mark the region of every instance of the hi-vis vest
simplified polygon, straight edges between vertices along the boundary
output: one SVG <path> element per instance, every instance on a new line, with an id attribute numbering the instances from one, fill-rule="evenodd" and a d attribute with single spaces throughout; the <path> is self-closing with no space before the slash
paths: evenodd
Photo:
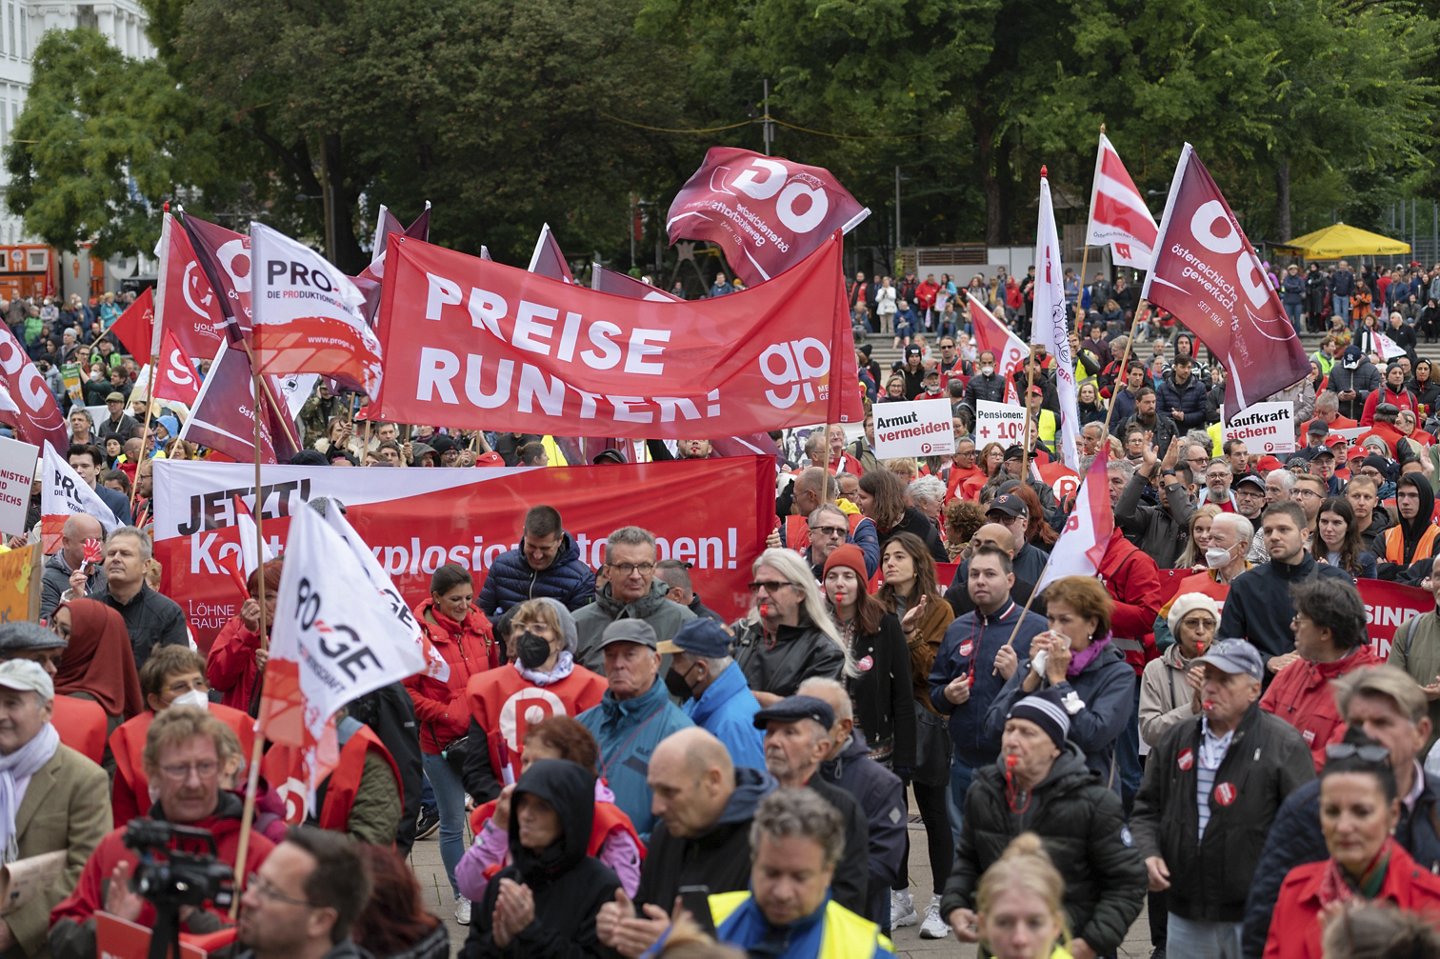
<path id="1" fill-rule="evenodd" d="M 1413 556 L 1407 560 L 1404 556 L 1404 532 L 1401 526 L 1393 526 L 1381 534 L 1384 547 L 1384 560 L 1393 564 L 1407 565 L 1433 556 L 1437 535 L 1440 535 L 1440 528 L 1432 523 L 1426 527 L 1417 544 Z"/>
<path id="2" fill-rule="evenodd" d="M 820 946 L 817 959 L 874 959 L 875 955 L 894 956 L 893 942 L 882 934 L 877 924 L 853 913 L 832 900 L 827 903 Z M 718 931 L 733 913 L 751 897 L 749 890 L 715 894 L 708 897 L 714 924 Z"/>

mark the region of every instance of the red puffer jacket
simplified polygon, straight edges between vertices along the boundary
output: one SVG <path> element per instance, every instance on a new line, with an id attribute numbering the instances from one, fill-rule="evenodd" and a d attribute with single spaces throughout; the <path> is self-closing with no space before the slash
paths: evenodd
<path id="1" fill-rule="evenodd" d="M 473 605 L 463 621 L 458 623 L 441 613 L 435 606 L 433 599 L 428 599 L 414 609 L 414 615 L 431 642 L 450 667 L 448 680 L 443 681 L 422 673 L 408 678 L 404 684 L 411 697 L 419 724 L 422 751 L 426 754 L 438 754 L 450 743 L 467 734 L 471 714 L 465 690 L 470 677 L 499 665 L 499 652 L 489 620 Z"/>

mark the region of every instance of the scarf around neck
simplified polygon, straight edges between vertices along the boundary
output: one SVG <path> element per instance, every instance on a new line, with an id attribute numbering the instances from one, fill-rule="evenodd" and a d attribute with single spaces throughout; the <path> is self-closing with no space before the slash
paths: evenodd
<path id="1" fill-rule="evenodd" d="M 1111 637 L 1108 633 L 1105 637 L 1093 642 L 1085 649 L 1078 652 L 1073 655 L 1066 671 L 1067 678 L 1074 679 L 1092 662 L 1100 655 L 1101 651 L 1111 643 Z"/>
<path id="2" fill-rule="evenodd" d="M 514 662 L 515 668 L 523 678 L 536 685 L 542 687 L 554 684 L 566 678 L 572 671 L 574 667 L 573 654 L 568 650 L 561 650 L 554 666 L 548 673 L 543 671 L 526 669 L 518 659 Z"/>
<path id="3" fill-rule="evenodd" d="M 16 833 L 16 817 L 30 780 L 54 755 L 61 743 L 58 733 L 52 724 L 46 723 L 28 743 L 8 755 L 0 755 L 0 848 L 3 852 L 3 859 L 7 864 L 18 858 L 18 841 Z"/>

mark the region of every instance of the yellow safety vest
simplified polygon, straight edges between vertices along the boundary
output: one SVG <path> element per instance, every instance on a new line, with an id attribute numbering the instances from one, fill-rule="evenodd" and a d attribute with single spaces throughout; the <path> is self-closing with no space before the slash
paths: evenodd
<path id="1" fill-rule="evenodd" d="M 877 955 L 895 955 L 892 941 L 881 933 L 876 924 L 850 911 L 832 900 L 827 903 L 818 959 L 873 959 Z M 715 926 L 719 928 L 731 914 L 751 897 L 749 890 L 716 894 L 709 896 L 709 903 Z"/>

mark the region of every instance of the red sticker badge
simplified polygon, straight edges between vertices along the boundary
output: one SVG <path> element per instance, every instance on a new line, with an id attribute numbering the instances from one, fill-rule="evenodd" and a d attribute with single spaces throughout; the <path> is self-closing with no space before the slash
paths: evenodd
<path id="1" fill-rule="evenodd" d="M 867 672 L 871 670 L 873 666 L 873 658 L 867 655 L 856 663 L 857 669 L 861 672 Z"/>
<path id="2" fill-rule="evenodd" d="M 1238 794 L 1234 785 L 1228 782 L 1224 782 L 1217 785 L 1214 790 L 1213 797 L 1219 806 L 1226 807 L 1230 806 L 1236 799 Z"/>
<path id="3" fill-rule="evenodd" d="M 966 640 L 961 643 L 958 648 L 958 655 L 962 657 L 968 657 L 972 654 L 974 645 L 972 640 Z"/>
<path id="4" fill-rule="evenodd" d="M 1194 766 L 1194 758 L 1192 750 L 1188 748 L 1179 753 L 1177 762 L 1178 768 L 1183 771 L 1188 771 Z"/>

